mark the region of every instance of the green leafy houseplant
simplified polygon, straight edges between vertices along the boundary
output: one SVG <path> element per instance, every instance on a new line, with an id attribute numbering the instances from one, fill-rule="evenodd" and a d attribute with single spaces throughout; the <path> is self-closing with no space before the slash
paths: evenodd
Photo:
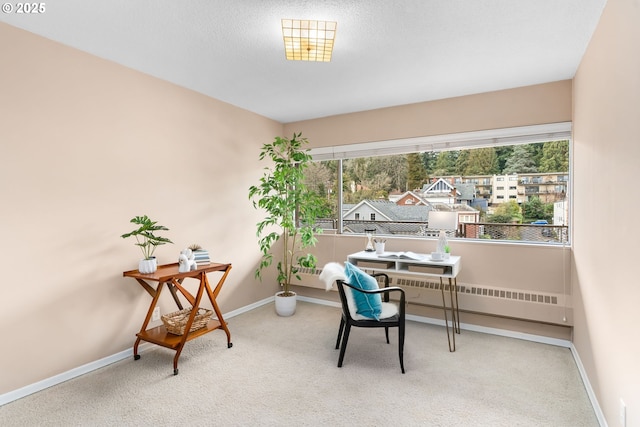
<path id="1" fill-rule="evenodd" d="M 315 245 L 317 241 L 316 234 L 322 231 L 315 226 L 316 219 L 324 213 L 325 207 L 323 199 L 315 193 L 309 191 L 304 181 L 304 172 L 313 158 L 303 146 L 308 140 L 294 133 L 292 139 L 276 137 L 273 142 L 263 145 L 259 157 L 260 161 L 268 157 L 274 164 L 270 167 L 266 167 L 258 185 L 249 187 L 249 197 L 252 201 L 254 208 L 264 210 L 266 214 L 265 218 L 257 224 L 256 234 L 262 255 L 261 261 L 255 272 L 255 277 L 261 279 L 261 271 L 272 264 L 273 256 L 270 250 L 277 241 L 283 238 L 283 250 L 281 259 L 277 262 L 278 282 L 282 286 L 285 296 L 291 295 L 290 286 L 293 276 L 300 281 L 299 267 L 315 268 L 317 260 L 313 254 L 305 253 L 304 249 Z"/>
<path id="2" fill-rule="evenodd" d="M 137 229 L 122 235 L 121 238 L 135 237 L 137 242 L 136 245 L 140 247 L 142 251 L 145 260 L 151 259 L 157 246 L 163 245 L 167 243 L 173 243 L 170 239 L 160 236 L 155 235 L 154 232 L 162 230 L 168 231 L 169 230 L 166 226 L 157 225 L 157 222 L 152 221 L 148 216 L 144 215 L 145 216 L 136 216 L 129 221 L 139 226 Z"/>

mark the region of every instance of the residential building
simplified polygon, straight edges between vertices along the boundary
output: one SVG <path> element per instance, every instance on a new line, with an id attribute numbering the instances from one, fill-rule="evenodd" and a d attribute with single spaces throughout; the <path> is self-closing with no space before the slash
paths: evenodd
<path id="1" fill-rule="evenodd" d="M 451 230 L 454 235 L 459 223 L 477 223 L 479 219 L 479 211 L 465 204 L 455 203 L 430 202 L 414 192 L 407 192 L 394 200 L 364 200 L 356 204 L 343 204 L 344 233 L 358 233 L 373 232 L 380 234 L 414 236 L 434 236 L 438 234 L 438 230 L 433 230 L 429 225 L 429 218 L 430 212 L 450 212 L 454 218 Z"/>
<path id="2" fill-rule="evenodd" d="M 466 197 L 467 204 L 473 205 L 473 201 L 479 198 L 486 199 L 490 205 L 494 205 L 513 200 L 520 204 L 530 201 L 531 197 L 538 197 L 544 203 L 552 203 L 565 200 L 568 190 L 569 176 L 567 172 L 557 172 L 553 173 L 527 173 L 499 175 L 448 176 L 435 178 L 432 187 L 436 188 L 440 187 L 450 189 L 457 188 L 459 195 L 464 185 L 472 186 L 473 190 L 466 190 L 468 194 L 474 193 Z M 465 199 L 458 196 L 458 200 Z M 433 190 L 437 194 L 437 190 Z"/>
<path id="3" fill-rule="evenodd" d="M 428 205 L 429 203 L 420 195 L 412 191 L 408 191 L 402 194 L 393 196 L 390 195 L 389 199 L 398 205 L 403 206 L 411 206 Z"/>
<path id="4" fill-rule="evenodd" d="M 533 197 L 537 197 L 544 203 L 553 203 L 565 200 L 567 195 L 568 187 L 568 172 L 561 172 L 559 173 L 536 173 L 518 174 L 517 179 L 518 180 L 517 191 L 519 203 L 528 201 Z"/>

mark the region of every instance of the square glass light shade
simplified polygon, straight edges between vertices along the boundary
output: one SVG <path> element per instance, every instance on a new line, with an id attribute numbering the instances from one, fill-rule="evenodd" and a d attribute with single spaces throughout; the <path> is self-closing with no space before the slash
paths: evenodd
<path id="1" fill-rule="evenodd" d="M 304 20 L 288 19 L 282 19 L 282 27 L 286 59 L 291 60 L 330 62 L 332 53 L 337 26 L 337 22 L 327 21 Z"/>

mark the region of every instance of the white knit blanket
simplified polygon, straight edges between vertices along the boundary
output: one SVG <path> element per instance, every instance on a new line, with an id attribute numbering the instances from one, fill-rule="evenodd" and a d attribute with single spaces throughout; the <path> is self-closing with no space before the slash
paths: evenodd
<path id="1" fill-rule="evenodd" d="M 319 275 L 319 279 L 325 283 L 325 287 L 326 291 L 332 290 L 331 289 L 336 280 L 346 280 L 346 277 L 344 273 L 344 267 L 340 264 L 336 262 L 330 262 L 325 265 L 322 270 L 321 274 Z"/>

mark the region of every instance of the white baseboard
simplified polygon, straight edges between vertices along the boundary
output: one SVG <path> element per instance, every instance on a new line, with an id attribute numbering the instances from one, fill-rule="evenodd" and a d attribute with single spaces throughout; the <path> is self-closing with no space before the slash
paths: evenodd
<path id="1" fill-rule="evenodd" d="M 605 418 L 598 401 L 596 397 L 578 353 L 572 342 L 570 348 L 570 349 L 577 366 L 579 372 L 582 379 L 589 398 L 593 407 L 595 414 L 601 427 L 607 427 L 608 425 Z"/>
<path id="2" fill-rule="evenodd" d="M 460 329 L 524 340 L 567 348 L 569 348 L 576 364 L 596 416 L 601 427 L 607 427 L 607 423 L 590 383 L 586 372 L 573 343 L 569 340 L 559 339 L 536 335 L 523 333 L 512 331 L 461 323 Z M 406 315 L 407 320 L 443 326 L 445 325 L 444 320 L 414 315 Z M 340 303 L 336 302 L 313 298 L 298 296 L 298 300 L 329 306 L 340 307 Z"/>
<path id="3" fill-rule="evenodd" d="M 0 407 L 6 404 L 21 398 L 72 379 L 130 357 L 133 357 L 133 347 L 107 357 L 86 364 L 35 383 L 26 386 L 16 390 L 0 395 Z M 240 308 L 224 315 L 225 319 L 231 318 L 274 301 L 273 296 Z M 142 342 L 139 346 L 139 352 L 142 353 L 151 348 L 156 348 L 153 344 Z"/>
<path id="4" fill-rule="evenodd" d="M 274 301 L 275 296 L 272 296 L 256 302 L 246 306 L 244 306 L 230 312 L 226 313 L 223 315 L 225 319 L 231 318 L 262 306 Z"/>
<path id="5" fill-rule="evenodd" d="M 313 303 L 315 304 L 328 306 L 341 308 L 341 305 L 339 302 L 321 299 L 317 298 L 309 297 L 298 295 L 297 298 L 298 300 Z"/>
<path id="6" fill-rule="evenodd" d="M 133 355 L 133 347 L 118 353 L 81 366 L 19 389 L 0 395 L 0 406 L 45 389 L 117 362 Z M 460 324 L 461 329 L 537 342 L 547 344 L 570 348 L 578 369 L 599 422 L 602 427 L 607 427 L 606 421 L 596 398 L 576 349 L 570 341 L 491 328 L 468 324 Z M 259 301 L 224 314 L 225 319 L 231 318 L 272 302 L 273 302 L 274 296 Z M 407 320 L 444 326 L 444 320 L 436 319 L 413 315 L 406 315 Z M 340 303 L 321 299 L 307 297 L 298 295 L 299 300 L 316 304 L 336 307 L 340 307 Z M 139 350 L 140 354 L 155 346 L 149 343 L 141 343 Z"/>
<path id="7" fill-rule="evenodd" d="M 16 390 L 0 395 L 0 406 L 45 389 L 56 385 L 109 365 L 127 358 L 133 356 L 133 348 L 131 348 L 93 362 L 91 362 L 54 376 Z M 139 352 L 141 353 L 147 350 L 152 345 L 147 343 L 142 343 L 139 347 Z"/>
<path id="8" fill-rule="evenodd" d="M 571 342 L 567 340 L 547 337 L 494 328 L 486 327 L 470 324 L 461 323 L 459 328 L 466 330 L 489 334 L 502 336 L 530 341 L 558 346 L 567 348 L 571 348 Z M 441 326 L 445 325 L 444 320 L 415 315 L 407 314 L 405 319 L 418 322 L 437 325 Z M 340 303 L 321 299 L 299 296 L 298 297 L 299 300 L 317 304 L 336 307 L 340 307 Z"/>

